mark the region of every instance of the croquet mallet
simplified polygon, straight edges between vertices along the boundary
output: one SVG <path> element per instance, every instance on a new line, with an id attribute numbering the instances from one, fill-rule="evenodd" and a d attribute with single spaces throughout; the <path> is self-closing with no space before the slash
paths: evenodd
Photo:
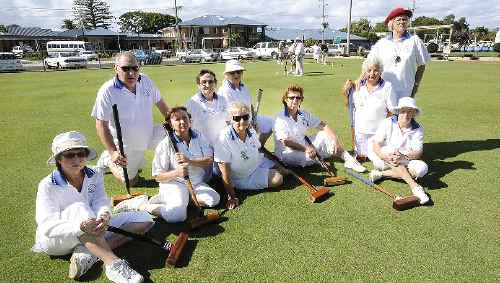
<path id="1" fill-rule="evenodd" d="M 112 226 L 108 226 L 108 231 L 126 236 L 134 239 L 140 241 L 152 244 L 165 250 L 168 251 L 168 255 L 165 264 L 166 267 L 175 267 L 176 263 L 180 256 L 187 242 L 188 238 L 188 234 L 182 231 L 177 238 L 174 244 L 173 244 L 166 240 L 161 241 L 144 235 L 131 232 Z"/>
<path id="2" fill-rule="evenodd" d="M 113 197 L 113 205 L 116 205 L 122 201 L 133 198 L 137 196 L 145 194 L 143 192 L 139 192 L 131 193 L 130 188 L 130 181 L 128 176 L 128 172 L 126 167 L 123 167 L 123 173 L 127 194 Z M 113 111 L 113 114 L 118 142 L 120 154 L 123 156 L 125 156 L 120 122 L 119 119 L 119 115 L 117 107 L 116 103 L 115 105 L 114 103 L 112 107 Z"/>
<path id="3" fill-rule="evenodd" d="M 385 194 L 390 197 L 393 201 L 393 208 L 399 211 L 405 210 L 420 205 L 420 200 L 415 196 L 410 196 L 403 198 L 399 196 L 395 196 L 395 195 L 385 190 L 382 186 L 375 184 L 371 181 L 363 177 L 349 169 L 345 169 L 347 173 L 358 179 L 372 188 L 381 192 Z"/>
<path id="4" fill-rule="evenodd" d="M 329 195 L 329 189 L 325 187 L 320 188 L 322 189 L 317 189 L 300 176 L 290 169 L 277 157 L 272 153 L 265 148 L 266 147 L 261 147 L 261 152 L 262 152 L 269 158 L 279 165 L 286 169 L 298 180 L 305 186 L 309 189 L 310 189 L 312 193 L 310 197 L 311 202 L 316 202 L 320 200 L 320 199 Z"/>
<path id="5" fill-rule="evenodd" d="M 318 162 L 323 169 L 327 172 L 330 177 L 325 178 L 323 181 L 324 186 L 329 186 L 345 184 L 349 181 L 348 180 L 346 176 L 336 176 L 324 160 L 318 153 L 312 142 L 308 136 L 305 136 L 305 139 L 308 144 L 315 149 L 316 153 L 315 158 L 316 162 Z"/>
<path id="6" fill-rule="evenodd" d="M 257 117 L 259 110 L 263 94 L 263 90 L 262 89 L 258 89 L 257 97 L 256 106 L 255 110 L 252 113 L 252 125 L 256 131 L 257 121 Z"/>
<path id="7" fill-rule="evenodd" d="M 206 224 L 214 222 L 219 219 L 219 211 L 214 211 L 206 215 L 204 214 L 204 210 L 198 201 L 191 182 L 188 174 L 183 177 L 190 193 L 192 201 L 195 206 L 197 210 L 197 217 L 196 217 L 190 221 L 190 225 L 192 229 L 195 229 Z M 164 126 L 171 143 L 175 152 L 175 153 L 179 153 L 178 147 L 173 136 L 173 131 L 167 123 L 165 123 Z"/>

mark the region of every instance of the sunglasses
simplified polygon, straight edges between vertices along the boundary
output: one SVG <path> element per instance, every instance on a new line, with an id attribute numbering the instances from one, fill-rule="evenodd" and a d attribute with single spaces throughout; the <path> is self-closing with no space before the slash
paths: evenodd
<path id="1" fill-rule="evenodd" d="M 72 159 L 76 157 L 80 158 L 84 158 L 88 156 L 87 151 L 80 151 L 76 152 L 73 152 L 61 153 L 61 157 L 62 156 L 67 159 Z"/>
<path id="2" fill-rule="evenodd" d="M 139 68 L 139 66 L 120 66 L 120 69 L 124 72 L 128 72 L 132 70 L 132 71 L 137 72 L 138 72 Z"/>
<path id="3" fill-rule="evenodd" d="M 238 122 L 242 119 L 245 121 L 248 121 L 250 117 L 250 115 L 248 114 L 244 114 L 246 115 L 234 116 L 232 117 L 233 121 Z"/>
<path id="4" fill-rule="evenodd" d="M 292 100 L 299 100 L 299 101 L 303 99 L 303 97 L 299 96 L 290 96 L 292 97 L 287 97 L 287 99 Z"/>
<path id="5" fill-rule="evenodd" d="M 209 84 L 214 84 L 215 82 L 215 80 L 202 80 L 204 81 L 200 81 L 199 84 L 203 85 L 208 83 Z"/>

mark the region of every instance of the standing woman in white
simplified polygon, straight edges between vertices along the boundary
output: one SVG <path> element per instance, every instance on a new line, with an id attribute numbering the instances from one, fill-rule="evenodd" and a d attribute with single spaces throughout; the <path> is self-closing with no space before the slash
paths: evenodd
<path id="1" fill-rule="evenodd" d="M 412 13 L 410 10 L 406 10 L 402 8 L 398 8 L 391 11 L 384 22 L 387 26 L 389 31 L 386 37 L 379 40 L 372 48 L 370 53 L 380 58 L 384 67 L 384 71 L 381 77 L 386 81 L 391 82 L 398 99 L 404 97 L 415 97 L 425 70 L 425 65 L 431 60 L 427 50 L 422 41 L 417 35 L 410 35 L 407 29 Z"/>
<path id="2" fill-rule="evenodd" d="M 374 55 L 369 55 L 362 65 L 362 78 L 360 82 L 360 86 L 358 90 L 354 90 L 353 84 L 351 80 L 347 80 L 343 94 L 347 96 L 350 89 L 352 92 L 352 101 L 354 114 L 355 128 L 354 142 L 355 146 L 355 153 L 358 159 L 365 160 L 367 156 L 368 146 L 368 141 L 375 133 L 380 123 L 392 114 L 397 104 L 397 99 L 392 87 L 391 83 L 382 79 L 381 75 L 384 69 L 380 59 Z M 345 97 L 345 101 L 350 104 L 349 98 Z"/>

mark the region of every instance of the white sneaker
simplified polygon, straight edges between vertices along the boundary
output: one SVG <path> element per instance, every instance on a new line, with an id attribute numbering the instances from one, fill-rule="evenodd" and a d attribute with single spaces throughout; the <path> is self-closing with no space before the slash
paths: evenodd
<path id="1" fill-rule="evenodd" d="M 348 154 L 345 154 L 345 156 L 344 161 L 345 159 L 344 167 L 352 169 L 360 173 L 367 171 L 367 169 L 363 166 L 354 158 Z"/>
<path id="2" fill-rule="evenodd" d="M 114 213 L 118 213 L 132 211 L 140 211 L 144 210 L 145 205 L 148 203 L 148 196 L 146 195 L 140 195 L 138 196 L 121 202 L 114 207 Z"/>
<path id="3" fill-rule="evenodd" d="M 370 181 L 375 182 L 382 178 L 382 175 L 380 171 L 376 169 L 374 169 L 370 172 L 369 177 Z"/>
<path id="4" fill-rule="evenodd" d="M 413 195 L 420 199 L 420 204 L 424 204 L 428 202 L 429 200 L 429 198 L 421 186 L 419 186 L 412 189 L 412 191 Z"/>
<path id="5" fill-rule="evenodd" d="M 88 271 L 100 259 L 92 254 L 88 250 L 85 246 L 81 245 L 77 245 L 74 250 L 72 255 L 70 259 L 70 262 L 68 276 L 71 279 L 78 279 Z"/>
<path id="6" fill-rule="evenodd" d="M 108 279 L 113 282 L 122 283 L 140 283 L 144 280 L 143 276 L 131 268 L 125 260 L 121 259 L 115 259 L 110 266 L 106 266 L 106 270 L 105 273 Z"/>

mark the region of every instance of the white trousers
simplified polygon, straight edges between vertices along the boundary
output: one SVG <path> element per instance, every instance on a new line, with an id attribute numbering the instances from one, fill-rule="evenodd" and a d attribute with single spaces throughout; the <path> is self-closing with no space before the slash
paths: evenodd
<path id="1" fill-rule="evenodd" d="M 40 240 L 35 245 L 32 250 L 36 252 L 45 252 L 50 255 L 65 255 L 72 252 L 76 245 L 81 244 L 77 236 L 71 235 L 67 235 L 51 236 L 45 235 L 37 238 Z M 95 214 L 91 211 L 81 202 L 76 202 L 68 207 L 60 213 L 60 220 L 69 220 L 75 223 L 80 223 L 89 218 L 96 218 Z M 111 216 L 109 226 L 120 227 L 129 223 L 153 222 L 152 217 L 146 212 L 128 212 L 116 214 Z M 105 238 L 111 236 L 112 232 L 105 232 Z"/>
<path id="2" fill-rule="evenodd" d="M 298 75 L 303 75 L 303 55 L 299 55 L 297 56 L 296 57 L 296 65 L 295 74 Z"/>
<path id="3" fill-rule="evenodd" d="M 327 158 L 333 156 L 333 141 L 330 139 L 325 131 L 318 131 L 317 133 L 310 137 L 311 141 L 318 153 L 322 158 Z M 281 155 L 282 160 L 287 164 L 304 167 L 309 166 L 315 163 L 315 160 L 310 158 L 305 152 L 286 148 Z"/>
<path id="4" fill-rule="evenodd" d="M 415 178 L 420 178 L 426 175 L 428 171 L 428 165 L 424 161 L 420 160 L 409 160 L 403 159 L 402 164 L 406 166 L 410 170 L 411 170 L 416 174 Z M 368 151 L 368 157 L 372 162 L 375 168 L 379 170 L 386 170 L 390 169 L 390 166 L 376 154 L 373 150 L 373 145 L 371 142 Z M 385 146 L 380 149 L 384 153 L 388 153 L 393 152 L 393 149 Z"/>
<path id="5" fill-rule="evenodd" d="M 187 208 L 190 198 L 189 190 L 185 184 L 175 183 L 160 183 L 159 193 L 151 198 L 149 201 L 150 204 L 160 204 L 159 208 L 162 218 L 171 223 L 185 221 L 187 217 Z M 199 203 L 203 206 L 212 207 L 217 205 L 220 200 L 219 194 L 213 189 L 205 183 L 201 183 L 193 186 L 194 192 Z"/>

